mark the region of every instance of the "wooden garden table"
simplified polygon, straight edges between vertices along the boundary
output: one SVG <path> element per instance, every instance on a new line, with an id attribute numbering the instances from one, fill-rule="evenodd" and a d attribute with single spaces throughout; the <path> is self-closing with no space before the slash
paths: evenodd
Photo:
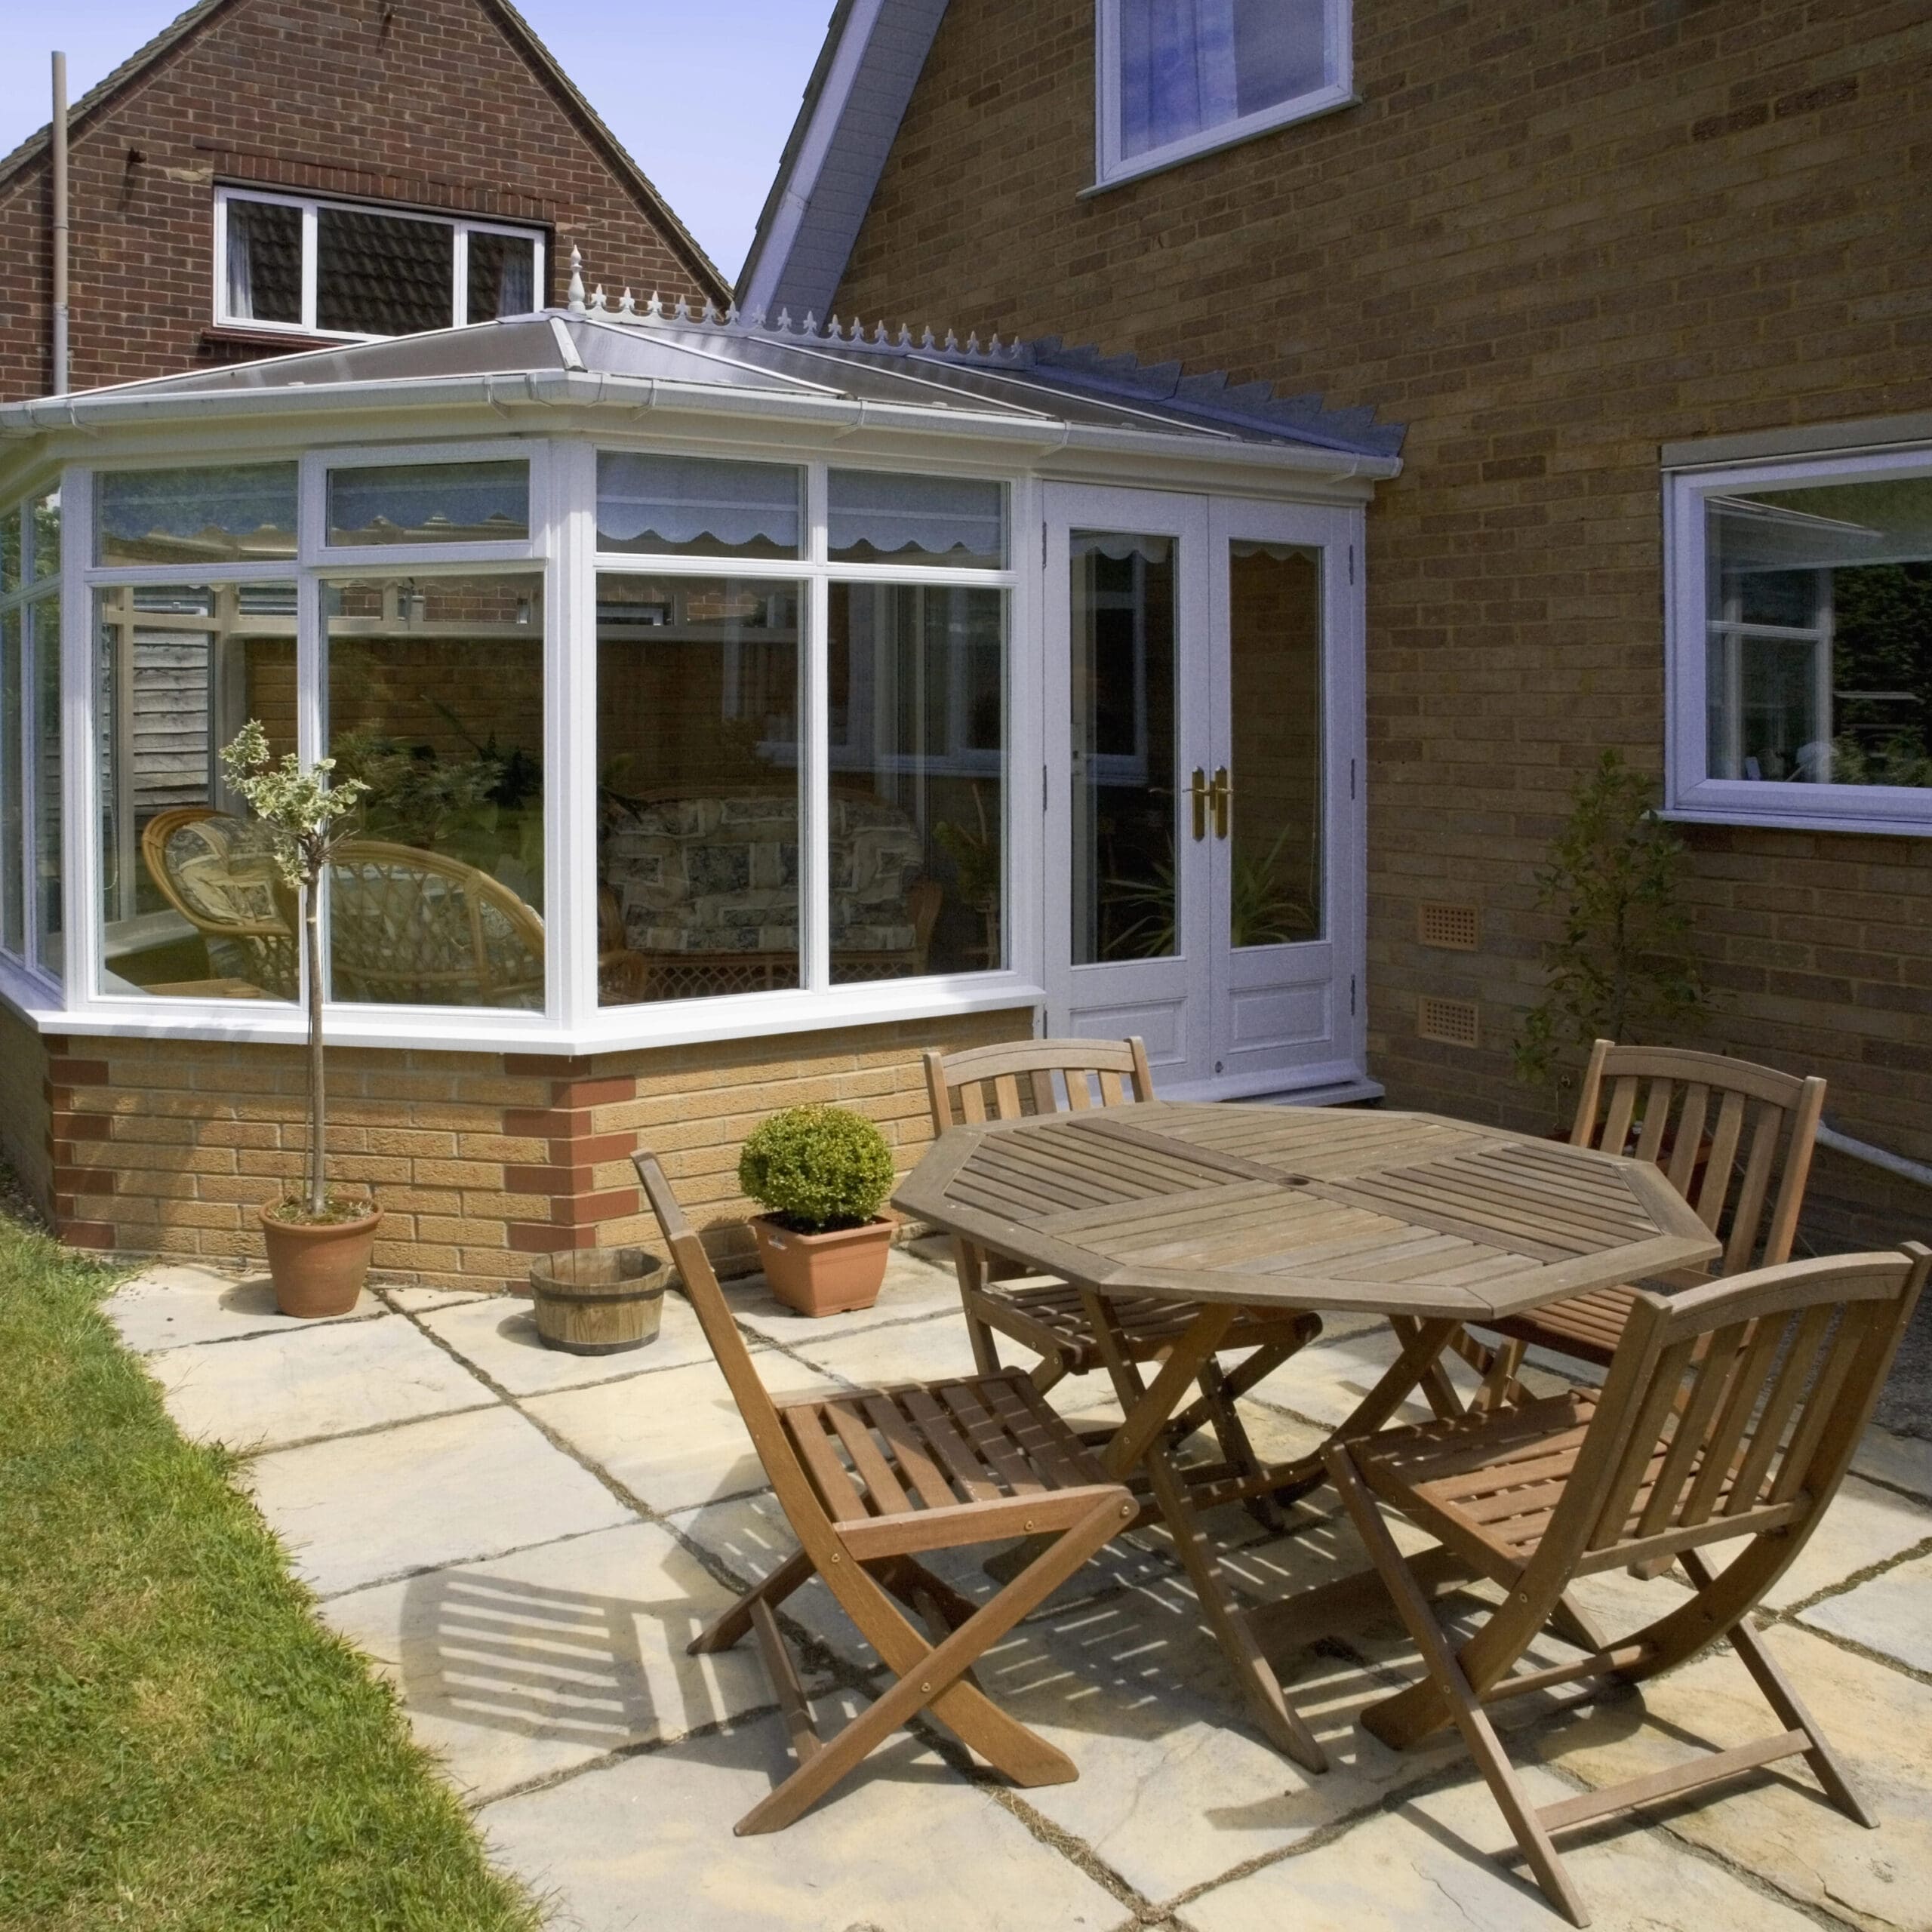
<path id="1" fill-rule="evenodd" d="M 1521 1312 L 1558 1298 L 1711 1260 L 1721 1245 L 1657 1168 L 1647 1163 L 1438 1116 L 1387 1111 L 1152 1103 L 964 1125 L 943 1135 L 893 1197 L 900 1211 L 1081 1289 L 1126 1415 L 1103 1451 L 1110 1477 L 1143 1472 L 1208 1619 L 1266 1735 L 1310 1770 L 1326 1767 L 1321 1749 L 1284 1697 L 1269 1657 L 1303 1647 L 1373 1598 L 1374 1573 L 1252 1609 L 1232 1602 L 1198 1524 L 1197 1504 L 1171 1461 L 1169 1423 L 1239 1308 L 1275 1306 L 1382 1314 L 1401 1343 L 1398 1358 L 1330 1438 L 1347 1439 L 1380 1429 L 1418 1387 L 1441 1414 L 1460 1406 L 1438 1358 L 1462 1324 Z M 1152 1294 L 1201 1305 L 1150 1383 L 1118 1348 L 1109 1298 Z M 1440 1589 L 1471 1574 L 1446 1552 L 1433 1552 L 1417 1574 L 1426 1588 Z M 1320 1476 L 1319 1455 L 1272 1469 L 1283 1489 L 1304 1488 Z"/>

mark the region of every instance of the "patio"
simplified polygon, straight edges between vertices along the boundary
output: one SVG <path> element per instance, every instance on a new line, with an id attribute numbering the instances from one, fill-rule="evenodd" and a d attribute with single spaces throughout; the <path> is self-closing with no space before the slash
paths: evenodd
<path id="1" fill-rule="evenodd" d="M 156 1267 L 122 1288 L 109 1310 L 188 1432 L 248 1451 L 253 1492 L 332 1623 L 373 1657 L 472 1805 L 497 1857 L 555 1901 L 555 1923 L 589 1932 L 649 1924 L 851 1928 L 1245 1927 L 1558 1924 L 1526 1876 L 1484 1857 L 1509 1845 L 1508 1831 L 1454 1734 L 1398 1757 L 1355 1724 L 1360 1707 L 1414 1675 L 1413 1654 L 1392 1614 L 1304 1657 L 1289 1687 L 1334 1767 L 1312 1780 L 1251 1734 L 1163 1535 L 1149 1530 L 1115 1543 L 995 1653 L 981 1676 L 996 1701 L 1076 1759 L 1079 1781 L 1023 1793 L 968 1775 L 951 1742 L 903 1734 L 790 1831 L 740 1840 L 729 1829 L 786 1765 L 785 1730 L 750 1644 L 713 1658 L 685 1656 L 690 1636 L 792 1546 L 688 1306 L 669 1297 L 660 1340 L 636 1355 L 584 1359 L 543 1351 L 522 1301 L 419 1288 L 380 1288 L 346 1318 L 308 1331 L 277 1315 L 266 1280 L 196 1266 Z M 1604 1927 L 1918 1924 L 1932 1866 L 1932 1442 L 1874 1429 L 1815 1538 L 1771 1595 L 1768 1640 L 1847 1755 L 1881 1823 L 1869 1834 L 1834 1813 L 1801 1773 L 1754 1779 L 1719 1798 L 1580 1836 L 1568 1854 Z M 971 1371 L 952 1273 L 937 1243 L 900 1251 L 875 1308 L 812 1322 L 780 1308 L 756 1277 L 727 1284 L 736 1316 L 774 1391 Z M 1538 1796 L 1596 1787 L 1681 1755 L 1686 1742 L 1728 1743 L 1758 1722 L 1734 1663 L 1715 1656 L 1535 1734 Z M 1267 1378 L 1241 1407 L 1258 1451 L 1282 1458 L 1310 1450 L 1393 1359 L 1386 1322 L 1331 1316 L 1321 1341 Z M 1235 1576 L 1262 1598 L 1361 1566 L 1361 1550 L 1324 1491 L 1276 1537 L 1232 1508 L 1210 1519 Z M 817 1585 L 790 1601 L 821 1709 L 877 1692 L 856 1635 Z M 1580 1586 L 1583 1604 L 1614 1620 L 1632 1584 L 1619 1571 Z M 1103 1413 L 1097 1377 L 1052 1392 L 1069 1412 Z M 939 1565 L 969 1595 L 992 1589 L 970 1560 Z"/>

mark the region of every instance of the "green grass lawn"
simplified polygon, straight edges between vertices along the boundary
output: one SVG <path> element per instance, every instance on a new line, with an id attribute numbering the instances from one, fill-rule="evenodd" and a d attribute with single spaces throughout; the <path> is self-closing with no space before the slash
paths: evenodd
<path id="1" fill-rule="evenodd" d="M 89 1932 L 126 1927 L 146 1932 L 523 1931 L 538 1915 L 515 1886 L 488 1872 L 466 1812 L 415 1746 L 392 1697 L 352 1651 L 323 1629 L 258 1516 L 231 1485 L 228 1459 L 183 1441 L 150 1383 L 98 1312 L 106 1275 L 0 1214 L 0 1926 L 11 1932 Z"/>

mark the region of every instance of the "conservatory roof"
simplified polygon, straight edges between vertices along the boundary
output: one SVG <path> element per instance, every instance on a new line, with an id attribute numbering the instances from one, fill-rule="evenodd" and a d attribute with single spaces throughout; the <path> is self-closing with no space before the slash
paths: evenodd
<path id="1" fill-rule="evenodd" d="M 334 347 L 0 408 L 0 430 L 17 436 L 66 426 L 382 402 L 395 407 L 462 400 L 623 404 L 757 415 L 833 417 L 882 428 L 900 426 L 1053 442 L 1146 435 L 1178 438 L 1195 449 L 1329 458 L 1321 466 L 1369 477 L 1395 473 L 1401 426 L 1375 423 L 1371 409 L 1327 409 L 1318 395 L 1280 399 L 1264 382 L 1232 386 L 1223 375 L 1185 376 L 1177 362 L 1144 368 L 1132 356 L 1109 357 L 1053 339 L 986 344 L 857 328 L 711 314 L 602 307 L 592 304 L 410 337 Z"/>

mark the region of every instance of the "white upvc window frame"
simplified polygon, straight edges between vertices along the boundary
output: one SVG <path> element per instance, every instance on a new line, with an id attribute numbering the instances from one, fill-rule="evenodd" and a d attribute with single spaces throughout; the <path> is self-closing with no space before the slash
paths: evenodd
<path id="1" fill-rule="evenodd" d="M 1315 118 L 1356 104 L 1352 66 L 1352 0 L 1320 0 L 1324 11 L 1324 38 L 1331 57 L 1332 78 L 1314 90 L 1130 157 L 1121 154 L 1120 0 L 1096 0 L 1096 155 L 1094 192 L 1174 167 L 1198 156 L 1249 140 L 1278 128 Z"/>
<path id="2" fill-rule="evenodd" d="M 546 288 L 546 233 L 543 229 L 401 205 L 303 195 L 238 183 L 221 183 L 214 188 L 213 313 L 217 328 L 346 343 L 395 339 L 321 328 L 318 325 L 318 216 L 325 208 L 439 224 L 454 229 L 451 327 L 468 326 L 468 242 L 472 233 L 495 234 L 529 241 L 533 245 L 532 294 L 536 311 L 543 306 Z M 301 319 L 294 324 L 232 315 L 227 312 L 229 205 L 235 200 L 292 207 L 302 211 Z"/>
<path id="3" fill-rule="evenodd" d="M 1712 777 L 1708 768 L 1709 642 L 1706 498 L 1758 491 L 1932 477 L 1932 445 L 1875 452 L 1815 456 L 1668 469 L 1664 476 L 1666 715 L 1665 816 L 1684 822 L 1761 826 L 1789 829 L 1932 836 L 1932 788 L 1773 781 Z M 1825 635 L 1809 630 L 1789 633 L 1795 638 Z M 1828 668 L 1821 665 L 1818 676 L 1828 683 Z"/>

